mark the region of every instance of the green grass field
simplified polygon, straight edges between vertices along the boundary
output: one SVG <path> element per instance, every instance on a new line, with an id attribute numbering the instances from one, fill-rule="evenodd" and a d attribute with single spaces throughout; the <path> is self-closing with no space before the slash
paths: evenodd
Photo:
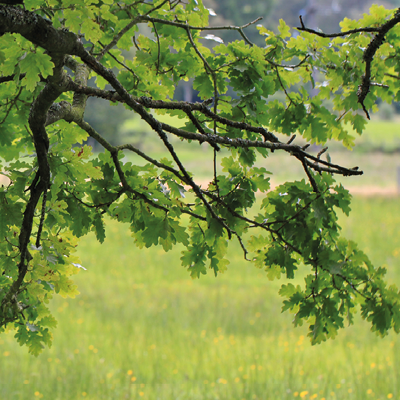
<path id="1" fill-rule="evenodd" d="M 91 235 L 83 240 L 79 251 L 83 266 L 88 268 L 75 278 L 82 294 L 75 299 L 58 299 L 51 304 L 59 322 L 52 348 L 36 358 L 28 355 L 26 349 L 18 346 L 10 333 L 0 337 L 0 399 L 47 399 L 51 400 L 84 399 L 219 399 L 223 400 L 280 399 L 400 399 L 400 339 L 393 333 L 382 339 L 371 333 L 367 324 L 357 320 L 356 325 L 343 330 L 336 339 L 314 347 L 309 344 L 306 328 L 293 328 L 291 324 L 292 315 L 280 312 L 281 300 L 277 294 L 281 282 L 268 282 L 264 272 L 245 262 L 235 246 L 231 248 L 231 264 L 227 273 L 216 278 L 210 274 L 198 280 L 191 280 L 179 261 L 179 249 L 166 254 L 159 248 L 137 250 L 124 227 L 111 223 L 108 228 L 106 243 L 101 247 Z M 387 265 L 389 281 L 400 284 L 399 262 L 400 258 L 400 203 L 398 199 L 372 198 L 355 198 L 351 218 L 343 220 L 345 235 L 359 241 L 375 263 Z"/>
<path id="2" fill-rule="evenodd" d="M 373 120 L 368 123 L 365 130 L 361 136 L 356 133 L 352 134 L 357 138 L 355 142 L 358 147 L 362 147 L 357 151 L 366 150 L 378 149 L 389 152 L 400 149 L 400 132 L 398 119 L 393 121 L 391 120 L 386 121 L 373 118 Z"/>
<path id="3" fill-rule="evenodd" d="M 367 324 L 359 320 L 356 325 L 343 330 L 335 340 L 313 347 L 308 343 L 306 327 L 294 329 L 291 323 L 292 315 L 280 313 L 281 299 L 276 293 L 283 282 L 269 282 L 264 273 L 245 261 L 236 246 L 231 246 L 229 271 L 215 278 L 212 274 L 193 281 L 180 265 L 180 249 L 165 254 L 160 248 L 141 250 L 135 248 L 125 226 L 109 223 L 105 245 L 101 246 L 90 236 L 83 239 L 79 251 L 83 266 L 88 268 L 75 278 L 82 294 L 77 299 L 56 299 L 51 306 L 59 322 L 52 348 L 35 358 L 17 345 L 11 333 L 0 336 L 0 399 L 41 399 L 58 400 L 81 399 L 194 399 L 248 400 L 253 399 L 400 399 L 400 379 L 397 372 L 400 367 L 400 341 L 394 333 L 382 339 L 371 333 Z M 358 198 L 354 199 L 351 217 L 343 220 L 344 235 L 355 240 L 367 251 L 374 263 L 388 266 L 388 281 L 400 284 L 400 273 L 397 269 L 400 258 L 400 203 L 397 198 Z M 397 154 L 367 153 L 362 151 L 344 152 L 334 148 L 331 154 L 333 162 L 351 167 L 357 165 L 366 172 L 363 176 L 338 179 L 347 186 L 396 186 L 396 167 L 400 165 Z M 377 121 L 369 124 L 365 135 L 358 139 L 362 149 L 381 144 L 387 150 L 396 147 L 400 137 L 396 123 Z M 260 162 L 274 174 L 274 183 L 278 184 L 288 179 L 304 179 L 304 172 L 298 161 L 282 153 L 276 152 Z M 177 140 L 175 144 L 186 166 L 203 180 L 212 176 L 212 155 L 206 143 L 190 151 Z M 165 154 L 161 146 L 149 149 L 156 159 Z M 137 162 L 139 157 L 128 155 L 131 161 Z"/>

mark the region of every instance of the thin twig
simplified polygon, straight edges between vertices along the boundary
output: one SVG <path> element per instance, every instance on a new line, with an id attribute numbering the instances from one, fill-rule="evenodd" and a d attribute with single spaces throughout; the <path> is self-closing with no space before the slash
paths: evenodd
<path id="1" fill-rule="evenodd" d="M 304 59 L 301 60 L 298 64 L 294 65 L 288 65 L 280 64 L 276 63 L 269 59 L 266 59 L 266 61 L 275 67 L 285 68 L 294 69 L 295 69 L 303 65 L 310 56 L 309 54 L 307 55 L 306 55 Z"/>
<path id="2" fill-rule="evenodd" d="M 305 158 L 300 158 L 300 160 L 307 175 L 315 193 L 319 193 L 319 189 L 314 177 L 313 176 L 307 165 L 307 164 L 304 159 Z"/>
<path id="3" fill-rule="evenodd" d="M 144 16 L 142 15 L 138 16 L 133 19 L 123 28 L 115 35 L 113 39 L 109 44 L 105 46 L 98 56 L 96 58 L 99 62 L 105 54 L 109 52 L 109 50 L 115 46 L 125 33 L 126 33 L 134 26 L 139 22 L 141 21 Z M 146 13 L 146 16 L 150 14 L 154 11 L 160 8 L 166 3 L 169 1 L 165 0 L 165 1 L 158 5 L 159 6 L 154 7 Z"/>

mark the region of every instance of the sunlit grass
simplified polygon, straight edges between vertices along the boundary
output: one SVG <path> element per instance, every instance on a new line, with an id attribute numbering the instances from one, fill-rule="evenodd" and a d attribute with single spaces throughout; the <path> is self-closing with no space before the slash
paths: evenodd
<path id="1" fill-rule="evenodd" d="M 391 121 L 375 119 L 373 118 L 366 126 L 365 130 L 361 136 L 356 133 L 353 133 L 356 138 L 356 144 L 366 150 L 370 150 L 373 148 L 378 148 L 389 152 L 400 148 L 400 132 L 398 128 L 398 121 Z"/>
<path id="2" fill-rule="evenodd" d="M 166 254 L 159 248 L 137 250 L 124 227 L 111 223 L 108 228 L 106 242 L 102 247 L 91 237 L 84 239 L 80 248 L 82 263 L 86 268 L 76 278 L 82 295 L 75 299 L 58 299 L 51 305 L 59 321 L 53 347 L 36 358 L 28 355 L 25 349 L 18 346 L 10 334 L 0 337 L 0 399 L 11 399 L 234 399 L 382 399 L 399 398 L 400 388 L 397 372 L 400 366 L 399 340 L 394 333 L 381 340 L 370 332 L 367 324 L 361 321 L 341 332 L 335 340 L 313 347 L 309 343 L 306 328 L 292 328 L 292 314 L 280 314 L 281 300 L 277 294 L 280 282 L 269 282 L 264 273 L 244 261 L 241 253 L 233 245 L 230 251 L 231 264 L 228 272 L 215 278 L 212 274 L 193 281 L 180 265 L 178 249 Z M 400 204 L 397 199 L 359 199 L 354 200 L 352 218 L 345 221 L 345 233 L 359 241 L 362 248 L 368 250 L 374 262 L 388 265 L 390 280 L 399 283 L 400 275 L 397 270 L 400 257 L 400 244 L 398 230 L 400 215 Z"/>

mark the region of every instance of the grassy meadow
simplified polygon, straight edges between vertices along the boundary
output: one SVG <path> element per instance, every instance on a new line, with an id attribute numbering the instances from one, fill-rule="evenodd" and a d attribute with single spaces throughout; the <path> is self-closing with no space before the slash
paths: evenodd
<path id="1" fill-rule="evenodd" d="M 265 273 L 243 260 L 243 255 L 235 244 L 230 247 L 230 270 L 216 278 L 211 274 L 194 281 L 180 265 L 180 248 L 165 254 L 161 248 L 139 250 L 134 245 L 125 226 L 108 223 L 106 244 L 100 245 L 91 234 L 83 239 L 79 249 L 82 265 L 88 270 L 79 272 L 75 279 L 81 293 L 76 299 L 55 299 L 51 306 L 59 322 L 52 349 L 47 349 L 36 359 L 14 341 L 12 332 L 0 336 L 0 400 L 29 400 L 33 399 L 58 400 L 92 399 L 195 400 L 340 399 L 369 400 L 400 399 L 400 339 L 393 332 L 383 339 L 370 332 L 368 324 L 360 320 L 340 333 L 336 339 L 313 347 L 307 337 L 307 327 L 293 328 L 291 313 L 280 314 L 282 300 L 277 293 L 282 281 L 269 282 Z M 387 265 L 389 281 L 400 285 L 400 203 L 398 197 L 354 197 L 351 217 L 342 221 L 344 235 L 357 241 L 376 265 Z M 366 172 L 362 177 L 341 178 L 346 187 L 396 187 L 396 167 L 400 164 L 397 154 L 370 153 L 363 151 L 344 152 L 336 147 L 332 149 L 331 157 L 334 162 L 351 167 L 357 165 Z M 278 184 L 288 179 L 304 179 L 304 172 L 299 162 L 285 155 L 276 152 L 261 163 L 274 174 L 273 183 Z M 178 140 L 175 144 L 185 164 L 203 180 L 211 176 L 212 154 L 205 143 L 189 152 Z M 394 123 L 387 125 L 379 121 L 370 125 L 361 143 L 361 150 L 378 140 L 391 148 L 397 145 L 399 134 Z M 150 154 L 158 158 L 165 154 L 161 148 L 153 147 Z M 138 162 L 138 156 L 128 155 L 130 161 Z"/>
<path id="2" fill-rule="evenodd" d="M 232 246 L 230 254 L 231 264 L 228 272 L 215 278 L 211 273 L 198 280 L 191 280 L 179 261 L 179 248 L 166 254 L 159 248 L 136 250 L 124 226 L 109 223 L 105 245 L 100 246 L 91 235 L 83 240 L 79 250 L 82 265 L 88 269 L 79 273 L 75 279 L 82 293 L 75 299 L 56 299 L 52 305 L 59 322 L 52 348 L 35 358 L 17 345 L 10 333 L 0 337 L 0 399 L 191 399 L 392 399 L 400 399 L 400 339 L 393 333 L 382 339 L 371 333 L 367 324 L 361 321 L 342 331 L 336 339 L 317 346 L 311 346 L 306 336 L 307 327 L 293 328 L 291 324 L 292 314 L 280 312 L 281 300 L 277 294 L 281 281 L 268 282 L 264 272 L 245 262 L 236 246 Z M 362 248 L 366 249 L 374 262 L 387 265 L 389 281 L 400 284 L 400 274 L 397 269 L 400 258 L 400 202 L 395 198 L 358 198 L 354 199 L 352 217 L 343 221 L 344 234 L 359 241 Z"/>

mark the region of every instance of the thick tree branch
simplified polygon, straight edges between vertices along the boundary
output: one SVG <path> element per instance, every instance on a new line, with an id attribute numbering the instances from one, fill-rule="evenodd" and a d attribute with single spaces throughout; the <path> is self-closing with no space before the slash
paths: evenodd
<path id="1" fill-rule="evenodd" d="M 38 175 L 39 179 L 30 188 L 30 196 L 24 212 L 19 237 L 20 260 L 18 266 L 18 277 L 14 282 L 2 301 L 2 308 L 12 306 L 16 300 L 16 295 L 19 291 L 27 272 L 29 261 L 32 259 L 28 249 L 32 232 L 33 222 L 37 205 L 42 195 L 44 194 L 42 210 L 45 205 L 45 194 L 49 187 L 50 183 L 50 167 L 48 161 L 47 155 L 49 147 L 49 139 L 46 132 L 45 127 L 47 112 L 52 104 L 67 87 L 68 83 L 62 70 L 64 63 L 64 56 L 53 55 L 52 60 L 55 66 L 53 71 L 53 75 L 33 103 L 29 117 L 29 126 L 31 130 L 36 151 L 38 164 Z M 37 242 L 39 242 L 41 229 L 39 225 L 39 230 L 37 238 Z M 42 219 L 39 223 L 43 224 Z"/>
<path id="2" fill-rule="evenodd" d="M 328 37 L 332 38 L 345 36 L 356 33 L 371 32 L 376 34 L 364 51 L 363 60 L 365 63 L 365 72 L 362 78 L 362 81 L 358 88 L 357 94 L 358 100 L 362 107 L 368 119 L 370 119 L 369 113 L 365 106 L 364 102 L 370 90 L 370 87 L 376 84 L 371 83 L 371 65 L 376 52 L 384 42 L 386 34 L 395 26 L 400 22 L 400 7 L 395 13 L 393 17 L 379 27 L 375 28 L 369 27 L 350 30 L 338 33 L 326 34 L 305 27 L 301 15 L 300 17 L 301 27 L 296 28 L 301 31 L 305 31 L 322 37 Z"/>
<path id="3" fill-rule="evenodd" d="M 371 67 L 374 56 L 376 52 L 384 42 L 385 36 L 389 31 L 391 29 L 400 22 L 400 9 L 398 9 L 395 14 L 393 18 L 389 20 L 379 28 L 378 34 L 374 37 L 365 50 L 363 55 L 363 59 L 365 62 L 365 72 L 362 78 L 362 82 L 357 91 L 358 101 L 361 105 L 368 119 L 370 119 L 369 114 L 364 104 L 365 99 L 370 90 L 371 82 Z"/>
<path id="4" fill-rule="evenodd" d="M 56 30 L 49 21 L 32 12 L 17 7 L 2 5 L 0 3 L 0 34 L 8 32 L 11 33 L 18 33 L 34 44 L 41 47 L 51 53 L 55 54 L 60 53 L 73 55 L 83 46 L 78 36 L 66 29 Z"/>
<path id="5" fill-rule="evenodd" d="M 207 142 L 212 146 L 219 145 L 224 145 L 232 147 L 252 148 L 261 147 L 273 150 L 283 150 L 287 152 L 301 155 L 301 157 L 308 158 L 315 162 L 319 162 L 327 167 L 326 170 L 315 164 L 306 164 L 311 168 L 319 172 L 324 171 L 348 176 L 355 175 L 361 175 L 363 171 L 358 171 L 321 160 L 304 151 L 300 146 L 289 143 L 281 143 L 273 133 L 262 127 L 255 127 L 243 122 L 233 121 L 218 115 L 209 109 L 205 103 L 193 103 L 181 101 L 169 101 L 153 100 L 147 97 L 133 97 L 127 93 L 123 99 L 116 91 L 105 91 L 98 89 L 76 85 L 70 85 L 74 91 L 84 93 L 90 96 L 94 96 L 106 99 L 115 102 L 119 102 L 135 104 L 149 108 L 160 109 L 181 110 L 185 112 L 188 110 L 201 112 L 206 116 L 217 122 L 233 128 L 261 134 L 266 141 L 254 141 L 239 139 L 233 139 L 223 136 L 207 133 L 203 130 L 204 133 L 199 133 L 189 132 L 161 122 L 162 129 L 182 138 L 199 141 L 200 143 Z M 148 114 L 153 121 L 154 117 L 150 114 Z M 152 122 L 153 127 L 158 125 Z M 144 119 L 147 120 L 145 115 Z"/>

